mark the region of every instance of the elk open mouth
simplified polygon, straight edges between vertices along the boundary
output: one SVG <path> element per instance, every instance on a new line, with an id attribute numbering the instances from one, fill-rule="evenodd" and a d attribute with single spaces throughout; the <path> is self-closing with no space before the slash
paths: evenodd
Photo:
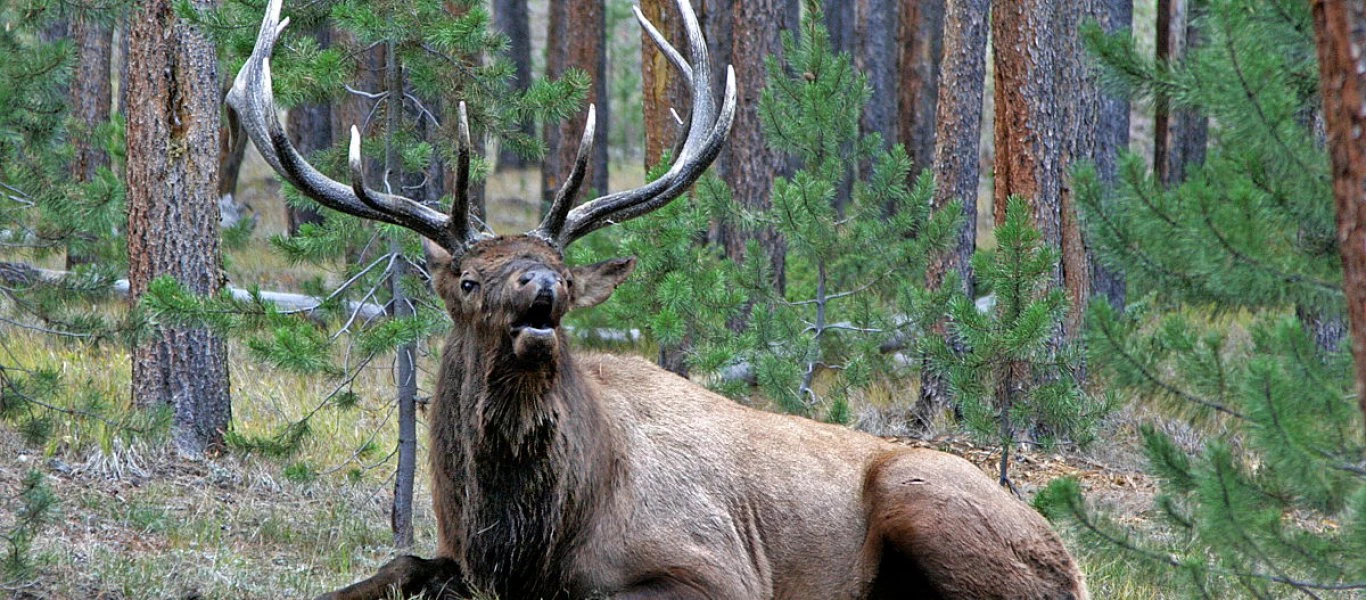
<path id="1" fill-rule="evenodd" d="M 511 329 L 514 335 L 523 335 L 528 334 L 539 337 L 553 335 L 556 324 L 553 314 L 554 310 L 553 298 L 547 295 L 537 297 L 523 315 L 514 322 Z"/>

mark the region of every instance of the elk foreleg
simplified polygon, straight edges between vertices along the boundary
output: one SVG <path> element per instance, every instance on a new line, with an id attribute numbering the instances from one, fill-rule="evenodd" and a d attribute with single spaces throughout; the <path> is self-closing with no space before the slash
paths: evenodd
<path id="1" fill-rule="evenodd" d="M 421 595 L 430 600 L 464 598 L 469 591 L 458 563 L 448 558 L 423 559 L 415 556 L 405 555 L 395 558 L 383 566 L 374 576 L 336 591 L 321 595 L 315 600 L 382 600 L 395 597 L 407 598 Z"/>

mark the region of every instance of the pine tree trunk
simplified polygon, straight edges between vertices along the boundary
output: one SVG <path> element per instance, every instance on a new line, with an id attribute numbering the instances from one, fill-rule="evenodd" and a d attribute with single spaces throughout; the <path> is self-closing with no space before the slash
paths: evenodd
<path id="1" fill-rule="evenodd" d="M 333 28 L 329 34 L 330 42 L 347 52 L 356 53 L 357 70 L 349 80 L 354 89 L 370 94 L 381 94 L 387 85 L 384 77 L 386 46 L 381 45 L 365 50 L 352 32 L 339 28 Z M 367 128 L 367 118 L 371 115 L 375 100 L 353 94 L 347 94 L 330 104 L 331 140 L 350 140 L 350 127 L 358 127 L 363 137 L 375 130 L 374 122 Z M 366 157 L 364 172 L 368 174 L 382 173 L 384 166 L 381 159 Z M 381 115 L 378 110 L 373 115 Z"/>
<path id="2" fill-rule="evenodd" d="M 900 52 L 897 33 L 900 22 L 899 11 L 900 0 L 855 0 L 856 10 L 856 36 L 858 48 L 855 58 L 856 67 L 867 77 L 871 95 L 860 116 L 860 131 L 861 135 L 880 134 L 883 148 L 890 148 L 899 138 L 897 134 L 898 83 L 898 74 L 897 60 Z M 865 177 L 872 166 L 863 164 L 860 170 Z"/>
<path id="3" fill-rule="evenodd" d="M 1094 14 L 1095 0 L 1068 2 L 1064 0 L 997 0 L 992 9 L 992 36 L 995 44 L 996 166 L 994 213 L 997 222 L 1004 222 L 1007 200 L 1014 195 L 1029 201 L 1034 222 L 1046 244 L 1058 250 L 1061 258 L 1053 280 L 1066 291 L 1071 306 L 1061 335 L 1069 339 L 1079 331 L 1091 284 L 1091 259 L 1083 240 L 1072 197 L 1068 174 L 1074 160 L 1095 158 L 1099 92 L 1085 64 L 1077 28 L 1083 18 Z"/>
<path id="4" fill-rule="evenodd" d="M 680 136 L 680 128 L 671 111 L 676 111 L 680 117 L 688 113 L 690 101 L 686 84 L 646 33 L 642 29 L 641 36 L 642 58 L 642 98 L 646 139 L 644 165 L 647 170 L 657 165 L 666 150 L 672 150 Z M 640 7 L 643 13 L 670 41 L 685 40 L 681 17 L 674 8 L 672 0 L 642 0 Z"/>
<path id="5" fill-rule="evenodd" d="M 644 165 L 647 171 L 658 164 L 666 150 L 672 152 L 676 143 L 682 139 L 682 130 L 672 114 L 687 115 L 690 105 L 689 91 L 686 84 L 648 35 L 642 29 L 641 36 L 642 60 L 642 98 L 646 139 Z M 677 42 L 686 39 L 682 25 L 682 19 L 671 0 L 642 0 L 639 6 L 646 17 L 670 40 Z M 660 366 L 685 378 L 688 374 L 686 354 L 690 342 L 686 340 L 676 345 L 660 344 L 657 362 Z"/>
<path id="6" fill-rule="evenodd" d="M 291 141 L 302 155 L 307 158 L 318 152 L 329 149 L 334 143 L 333 136 L 332 109 L 330 100 L 317 103 L 308 103 L 296 105 L 289 110 L 287 128 Z M 286 212 L 288 231 L 291 236 L 297 234 L 300 226 L 307 223 L 318 224 L 323 221 L 323 214 L 311 203 L 306 207 L 286 206 Z M 331 44 L 331 28 L 324 23 L 318 27 L 314 35 L 321 48 L 329 48 Z"/>
<path id="7" fill-rule="evenodd" d="M 1153 166 L 1158 180 L 1168 187 L 1184 182 L 1186 166 L 1203 164 L 1208 134 L 1208 119 L 1192 111 L 1171 109 L 1169 99 L 1160 94 L 1155 98 Z M 1156 58 L 1160 62 L 1178 63 L 1185 59 L 1189 49 L 1199 41 L 1199 33 L 1192 20 L 1190 0 L 1157 0 Z"/>
<path id="8" fill-rule="evenodd" d="M 71 92 L 71 112 L 78 125 L 77 134 L 72 136 L 73 154 L 71 165 L 72 176 L 77 181 L 84 182 L 92 180 L 99 168 L 109 166 L 109 158 L 104 149 L 94 144 L 93 133 L 95 129 L 109 120 L 112 100 L 111 66 L 113 29 L 89 17 L 75 19 L 72 28 L 72 39 L 76 47 L 77 59 Z"/>
<path id="9" fill-rule="evenodd" d="M 932 167 L 936 144 L 936 120 L 941 72 L 941 58 L 944 54 L 945 34 L 945 0 L 917 0 L 903 4 L 898 32 L 900 42 L 899 71 L 900 75 L 895 87 L 898 91 L 899 123 L 897 129 L 900 142 L 906 150 L 912 162 L 911 178 L 917 177 L 922 170 Z M 964 26 L 984 29 L 988 2 L 977 2 L 983 8 L 976 14 L 965 17 Z"/>
<path id="10" fill-rule="evenodd" d="M 823 0 L 823 12 L 826 26 L 830 39 L 830 46 L 833 51 L 845 53 L 856 59 L 861 50 L 857 32 L 859 25 L 858 0 Z M 854 177 L 850 175 L 842 179 L 838 184 L 832 204 L 841 215 L 851 200 Z M 847 151 L 851 149 L 847 144 L 841 151 Z"/>
<path id="11" fill-rule="evenodd" d="M 1099 178 L 1105 185 L 1113 185 L 1117 180 L 1118 156 L 1129 148 L 1130 107 L 1128 100 L 1112 93 L 1101 93 L 1099 115 L 1096 132 L 1097 144 L 1094 159 Z M 1103 296 L 1116 310 L 1122 310 L 1126 301 L 1126 283 L 1124 274 L 1105 267 L 1098 259 L 1092 262 L 1092 295 Z M 1106 33 L 1113 34 L 1124 31 L 1132 31 L 1133 13 L 1132 0 L 1100 0 L 1095 18 Z"/>
<path id="12" fill-rule="evenodd" d="M 950 271 L 959 275 L 960 292 L 972 298 L 974 290 L 973 275 L 970 262 L 975 246 L 980 157 L 980 138 L 982 122 L 987 34 L 986 16 L 990 7 L 990 0 L 947 0 L 945 4 L 942 79 L 938 92 L 933 166 L 936 188 L 931 211 L 941 211 L 954 201 L 961 202 L 963 221 L 953 250 L 931 257 L 926 273 L 928 289 L 939 289 Z M 926 368 L 922 380 L 920 402 L 915 412 L 922 421 L 928 421 L 933 411 L 949 404 L 946 382 Z M 948 331 L 944 321 L 932 325 L 932 335 L 947 336 Z"/>
<path id="13" fill-rule="evenodd" d="M 1329 152 L 1332 160 L 1333 184 L 1337 219 L 1337 237 L 1344 268 L 1344 289 L 1351 332 L 1352 350 L 1357 372 L 1356 394 L 1362 411 L 1366 415 L 1366 138 L 1366 76 L 1366 55 L 1359 50 L 1366 46 L 1366 8 L 1360 3 L 1349 3 L 1332 0 L 1314 0 L 1312 7 Z"/>
<path id="14" fill-rule="evenodd" d="M 130 299 L 136 304 L 155 277 L 172 276 L 196 295 L 215 294 L 222 282 L 219 242 L 217 149 L 220 103 L 216 53 L 208 38 L 176 17 L 170 0 L 152 0 L 139 4 L 131 18 L 129 49 L 129 112 L 127 124 L 127 184 Z M 225 340 L 203 328 L 161 327 L 134 348 L 132 359 L 132 388 L 135 404 L 144 407 L 169 406 L 173 412 L 172 441 L 183 455 L 198 456 L 221 445 L 231 416 Z M 194 5 L 201 9 L 214 8 L 214 1 L 197 0 Z"/>
<path id="15" fill-rule="evenodd" d="M 72 24 L 71 35 L 77 51 L 77 60 L 71 88 L 71 115 L 75 122 L 74 135 L 70 136 L 72 147 L 71 174 L 74 182 L 83 183 L 92 182 L 100 168 L 109 167 L 109 158 L 104 149 L 95 144 L 94 130 L 109 120 L 112 100 L 111 66 L 113 29 L 87 16 L 78 16 Z M 67 270 L 91 262 L 92 258 L 83 255 L 78 248 L 68 247 L 65 261 Z"/>
<path id="16" fill-rule="evenodd" d="M 119 19 L 115 37 L 118 42 L 118 50 L 115 62 L 118 73 L 117 79 L 118 83 L 114 112 L 126 117 L 129 113 L 128 108 L 128 91 L 129 79 L 128 75 L 129 55 L 129 35 L 133 16 L 129 14 Z"/>
<path id="17" fill-rule="evenodd" d="M 519 92 L 525 91 L 530 84 L 532 76 L 531 41 L 527 0 L 493 0 L 494 28 L 508 36 L 509 42 L 509 55 L 515 67 L 515 79 L 512 87 Z M 516 169 L 524 169 L 531 166 L 531 161 L 504 145 L 498 152 L 497 170 Z M 529 137 L 535 135 L 534 121 L 529 118 L 518 124 L 517 131 Z"/>
<path id="18" fill-rule="evenodd" d="M 723 171 L 723 175 L 738 205 L 753 210 L 766 209 L 772 205 L 769 196 L 774 175 L 786 166 L 784 158 L 768 148 L 762 134 L 758 114 L 758 103 L 766 78 L 765 58 L 781 56 L 780 30 L 783 24 L 790 22 L 784 12 L 788 5 L 780 0 L 746 0 L 733 3 L 731 61 L 735 69 L 737 90 L 737 111 L 728 142 L 729 151 Z M 720 230 L 720 240 L 728 256 L 737 261 L 743 261 L 746 243 L 756 238 L 767 255 L 773 272 L 775 288 L 780 295 L 784 289 L 786 245 L 779 234 L 770 227 L 753 233 L 743 232 L 731 227 L 725 227 Z"/>
<path id="19" fill-rule="evenodd" d="M 856 5 L 854 0 L 823 0 L 823 10 L 826 27 L 830 37 L 831 48 L 837 52 L 853 53 L 856 43 L 856 39 L 854 33 L 856 21 Z"/>
<path id="20" fill-rule="evenodd" d="M 366 49 L 351 31 L 338 27 L 332 29 L 329 36 L 333 45 L 355 56 L 356 68 L 350 79 L 352 88 L 367 94 L 381 94 L 385 89 L 387 84 L 385 80 L 386 46 L 381 44 Z M 372 111 L 377 100 L 349 93 L 334 100 L 331 104 L 331 130 L 334 143 L 338 140 L 350 140 L 350 128 L 356 126 L 363 137 L 370 137 L 378 125 L 367 120 L 378 119 L 382 108 Z M 383 160 L 368 154 L 363 160 L 363 171 L 369 178 L 384 172 Z M 346 260 L 356 263 L 374 258 L 360 254 L 369 251 L 368 246 L 346 248 Z M 332 173 L 342 180 L 346 180 L 345 173 Z M 364 227 L 374 226 L 368 223 Z"/>
<path id="21" fill-rule="evenodd" d="M 391 517 L 391 524 L 395 547 L 402 549 L 411 548 L 413 541 L 413 503 L 416 455 L 416 374 L 415 367 L 416 343 L 409 342 L 398 347 L 395 366 L 396 398 L 399 431 L 397 453 L 398 460 Z M 403 183 L 403 166 L 399 156 L 396 139 L 402 128 L 402 104 L 391 101 L 386 106 L 384 173 L 395 189 Z M 413 308 L 404 290 L 402 282 L 406 269 L 406 262 L 400 256 L 388 273 L 391 296 L 391 314 L 396 318 L 407 318 L 413 316 Z M 404 93 L 403 74 L 398 64 L 396 46 L 391 42 L 385 52 L 386 91 L 391 99 L 402 98 Z M 391 234 L 388 243 L 390 253 L 402 253 L 402 243 L 398 234 Z"/>
<path id="22" fill-rule="evenodd" d="M 576 68 L 588 74 L 590 81 L 587 102 L 595 105 L 597 111 L 593 151 L 585 178 L 585 189 L 581 190 L 581 197 L 587 198 L 591 192 L 604 193 L 608 190 L 608 136 L 610 125 L 609 96 L 607 92 L 605 7 L 602 0 L 552 0 L 548 39 L 547 76 L 557 77 L 569 68 Z M 547 157 L 543 166 L 542 181 L 543 206 L 547 207 L 572 167 L 587 117 L 587 110 L 581 110 L 565 121 L 546 124 Z"/>
<path id="23" fill-rule="evenodd" d="M 732 64 L 733 34 L 733 16 L 735 0 L 701 0 L 694 4 L 703 32 L 708 44 L 709 54 L 715 65 Z M 730 161 L 730 144 L 723 144 L 717 158 L 713 163 L 712 170 L 718 176 L 724 178 Z M 713 90 L 723 90 L 725 83 L 725 69 L 713 67 L 712 71 L 713 75 Z M 724 234 L 723 227 L 717 225 L 709 234 L 709 239 L 719 245 Z"/>
<path id="24" fill-rule="evenodd" d="M 292 142 L 304 157 L 309 157 L 316 153 L 331 148 L 334 142 L 331 109 L 331 102 L 325 102 L 296 105 L 289 110 L 287 130 Z M 302 224 L 318 224 L 323 222 L 324 217 L 317 208 L 311 204 L 305 207 L 287 206 L 286 211 L 288 233 L 296 236 Z"/>
<path id="25" fill-rule="evenodd" d="M 545 78 L 557 79 L 563 76 L 568 64 L 568 32 L 569 4 L 567 0 L 549 0 L 545 56 Z M 568 143 L 563 140 L 562 123 L 546 121 L 543 125 L 543 138 L 546 150 L 541 166 L 541 207 L 540 214 L 544 215 L 549 208 L 555 193 L 567 172 L 568 165 L 562 163 L 561 150 Z"/>

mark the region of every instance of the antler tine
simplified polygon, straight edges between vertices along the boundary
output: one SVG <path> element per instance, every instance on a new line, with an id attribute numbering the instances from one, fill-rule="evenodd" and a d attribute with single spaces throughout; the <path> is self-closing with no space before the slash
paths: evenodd
<path id="1" fill-rule="evenodd" d="M 596 114 L 595 105 L 590 103 L 583 133 L 574 164 L 568 177 L 557 193 L 550 208 L 539 227 L 532 234 L 554 244 L 558 235 L 562 231 L 565 221 L 585 177 L 588 163 L 592 149 L 595 132 Z"/>
<path id="2" fill-rule="evenodd" d="M 728 67 L 722 107 L 718 115 L 712 93 L 710 64 L 706 43 L 696 16 L 688 0 L 677 0 L 688 42 L 691 65 L 682 61 L 681 54 L 668 43 L 637 8 L 636 15 L 650 36 L 681 72 L 691 89 L 691 114 L 687 120 L 687 136 L 679 146 L 670 169 L 661 177 L 641 187 L 600 197 L 569 211 L 562 228 L 558 230 L 539 230 L 560 249 L 594 230 L 656 210 L 679 196 L 698 179 L 716 157 L 730 129 L 734 117 L 736 97 L 734 69 Z"/>
<path id="3" fill-rule="evenodd" d="M 454 197 L 450 208 L 448 229 L 451 235 L 467 240 L 471 238 L 469 209 L 470 205 L 469 188 L 470 167 L 472 146 L 466 105 L 465 101 L 460 101 L 458 107 L 458 121 L 457 126 L 458 146 L 456 160 Z"/>
<path id="4" fill-rule="evenodd" d="M 353 128 L 352 149 L 352 185 L 348 186 L 331 179 L 311 166 L 288 139 L 275 111 L 269 62 L 276 42 L 289 19 L 280 20 L 282 0 L 270 0 L 253 52 L 237 75 L 225 101 L 236 112 L 243 128 L 268 164 L 287 181 L 307 196 L 327 207 L 362 218 L 380 221 L 412 229 L 451 251 L 457 251 L 465 242 L 464 237 L 451 235 L 448 228 L 449 216 L 405 197 L 379 193 L 364 187 L 359 162 L 359 132 Z"/>
<path id="5" fill-rule="evenodd" d="M 638 5 L 633 5 L 632 10 L 637 20 L 666 57 L 680 72 L 686 84 L 691 88 L 692 78 L 692 67 L 687 63 L 679 52 L 672 46 L 658 29 L 645 16 Z"/>

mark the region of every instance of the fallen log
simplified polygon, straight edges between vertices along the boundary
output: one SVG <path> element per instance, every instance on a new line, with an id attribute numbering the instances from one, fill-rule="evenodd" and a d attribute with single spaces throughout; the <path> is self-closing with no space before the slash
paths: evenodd
<path id="1" fill-rule="evenodd" d="M 71 275 L 71 272 L 39 268 L 22 263 L 0 262 L 0 281 L 12 286 L 23 285 L 31 285 L 43 282 L 59 282 Z M 301 294 L 271 291 L 260 291 L 256 293 L 262 301 L 272 304 L 283 311 L 298 312 L 309 314 L 316 310 L 323 302 L 322 298 Z M 367 320 L 385 316 L 385 309 L 381 304 L 350 301 L 345 304 L 347 312 L 355 312 L 359 318 Z M 110 287 L 112 293 L 120 297 L 127 297 L 130 289 L 129 281 L 125 279 L 116 279 Z M 228 290 L 234 299 L 240 301 L 248 301 L 253 299 L 253 291 L 229 285 Z"/>

